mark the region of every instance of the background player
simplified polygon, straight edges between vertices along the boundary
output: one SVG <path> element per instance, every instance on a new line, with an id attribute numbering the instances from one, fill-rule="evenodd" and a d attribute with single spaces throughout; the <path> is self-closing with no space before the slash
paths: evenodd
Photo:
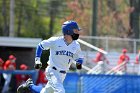
<path id="1" fill-rule="evenodd" d="M 122 67 L 121 71 L 123 72 L 121 73 L 126 73 L 127 71 L 127 65 L 129 62 L 130 58 L 127 54 L 127 49 L 123 48 L 125 49 L 122 49 L 122 54 L 119 56 L 118 65 L 122 64 L 124 61 L 125 63 Z"/>
<path id="2" fill-rule="evenodd" d="M 106 55 L 101 52 L 98 52 L 96 55 L 96 56 L 92 61 L 97 64 L 95 65 L 98 66 L 98 73 L 103 74 L 108 70 L 107 67 L 108 69 L 109 62 L 106 56 L 104 56 Z M 99 48 L 102 49 L 103 51 L 103 48 Z"/>
<path id="3" fill-rule="evenodd" d="M 73 61 L 76 61 L 76 65 L 77 69 L 81 69 L 82 68 L 83 58 L 80 53 L 81 51 L 80 44 L 76 41 L 79 37 L 80 31 L 80 29 L 78 25 L 75 21 L 65 21 L 62 26 L 62 30 L 63 36 L 61 37 L 52 37 L 47 40 L 43 40 L 42 42 L 38 44 L 36 51 L 35 64 L 35 68 L 37 69 L 41 68 L 42 64 L 40 61 L 40 57 L 41 57 L 42 50 L 46 50 L 50 49 L 50 54 L 48 63 L 48 67 L 46 69 L 46 76 L 48 80 L 48 82 L 46 86 L 42 89 L 41 87 L 36 86 L 33 84 L 32 84 L 31 80 L 27 80 L 27 82 L 19 87 L 17 90 L 20 93 L 21 90 L 22 92 L 22 89 L 27 87 L 32 91 L 36 93 L 50 93 L 53 89 L 54 93 L 65 93 L 65 90 L 63 86 L 63 82 L 65 78 L 66 74 L 69 69 L 69 68 Z"/>
<path id="4" fill-rule="evenodd" d="M 16 68 L 16 57 L 14 55 L 10 55 L 8 60 L 4 63 L 4 68 L 3 66 L 4 70 L 15 70 Z M 3 73 L 3 78 L 4 76 L 5 81 L 2 91 L 2 93 L 7 93 L 9 89 L 9 85 L 12 77 L 12 74 L 8 73 Z"/>

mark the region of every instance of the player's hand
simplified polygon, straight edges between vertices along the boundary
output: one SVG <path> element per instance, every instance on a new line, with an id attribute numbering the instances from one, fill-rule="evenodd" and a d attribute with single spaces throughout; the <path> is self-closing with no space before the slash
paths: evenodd
<path id="1" fill-rule="evenodd" d="M 40 58 L 36 57 L 35 59 L 35 63 L 34 68 L 36 69 L 40 69 L 42 67 L 42 63 L 40 62 Z"/>
<path id="2" fill-rule="evenodd" d="M 42 63 L 40 62 L 36 64 L 35 62 L 34 68 L 36 69 L 40 69 L 42 67 Z"/>
<path id="3" fill-rule="evenodd" d="M 83 58 L 80 58 L 75 60 L 76 61 L 76 65 L 77 69 L 80 69 L 78 70 L 82 69 Z"/>
<path id="4" fill-rule="evenodd" d="M 82 64 L 78 63 L 76 63 L 76 68 L 80 70 L 81 68 L 82 70 Z"/>

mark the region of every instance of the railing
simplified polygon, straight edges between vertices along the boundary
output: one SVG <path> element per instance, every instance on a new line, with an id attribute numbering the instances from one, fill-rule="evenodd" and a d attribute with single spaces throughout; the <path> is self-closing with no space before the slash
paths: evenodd
<path id="1" fill-rule="evenodd" d="M 140 47 L 140 39 L 136 39 L 124 38 L 108 37 L 104 37 L 90 36 L 81 36 L 80 39 L 84 40 L 91 44 L 95 45 L 95 46 L 104 48 L 107 52 L 121 52 L 122 48 L 127 48 L 129 53 L 137 53 L 137 51 Z"/>
<path id="2" fill-rule="evenodd" d="M 122 62 L 122 63 L 114 67 L 105 74 L 120 74 L 121 75 L 126 73 L 125 70 L 126 62 Z"/>

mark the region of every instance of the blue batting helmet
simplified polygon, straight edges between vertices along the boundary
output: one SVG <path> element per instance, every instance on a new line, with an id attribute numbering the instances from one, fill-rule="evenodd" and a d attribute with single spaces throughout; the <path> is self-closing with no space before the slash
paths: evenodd
<path id="1" fill-rule="evenodd" d="M 65 36 L 65 34 L 68 35 L 73 35 L 74 33 L 73 29 L 77 29 L 80 30 L 79 26 L 78 26 L 77 22 L 73 21 L 67 21 L 63 23 L 62 28 L 62 32 Z"/>

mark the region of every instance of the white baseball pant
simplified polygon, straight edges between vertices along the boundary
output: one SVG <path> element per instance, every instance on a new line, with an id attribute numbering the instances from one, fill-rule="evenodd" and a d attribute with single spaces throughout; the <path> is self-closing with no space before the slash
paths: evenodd
<path id="1" fill-rule="evenodd" d="M 40 93 L 65 93 L 65 90 L 63 86 L 63 82 L 66 76 L 66 72 L 64 75 L 64 73 L 60 73 L 60 71 L 59 70 L 55 70 L 50 66 L 49 65 L 46 69 L 45 74 L 46 72 L 46 76 L 48 80 L 48 81 L 47 85 L 42 89 Z"/>

